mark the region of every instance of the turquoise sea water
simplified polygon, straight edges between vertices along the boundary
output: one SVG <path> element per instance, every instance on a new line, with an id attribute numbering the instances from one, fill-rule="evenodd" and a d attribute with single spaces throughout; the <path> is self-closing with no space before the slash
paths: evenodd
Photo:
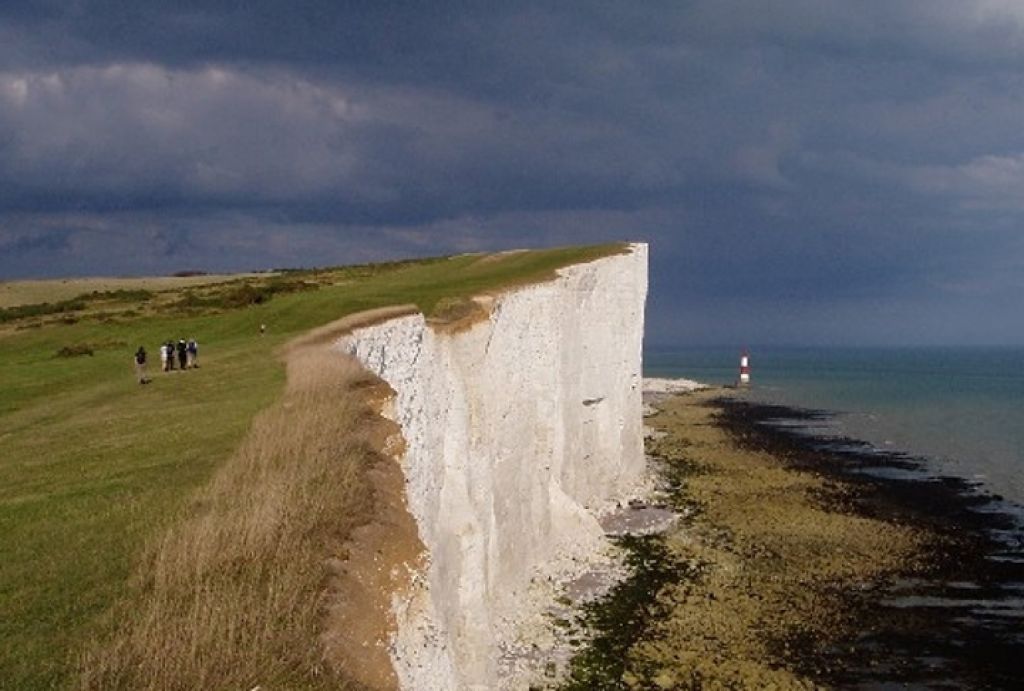
<path id="1" fill-rule="evenodd" d="M 874 349 L 774 348 L 750 349 L 753 385 L 745 395 L 757 400 L 836 413 L 824 432 L 862 440 L 882 449 L 928 458 L 936 473 L 960 476 L 981 483 L 982 489 L 1024 505 L 1024 348 L 926 348 Z M 738 376 L 739 349 L 724 348 L 675 349 L 651 348 L 645 354 L 645 376 L 692 378 L 710 384 L 732 384 Z"/>

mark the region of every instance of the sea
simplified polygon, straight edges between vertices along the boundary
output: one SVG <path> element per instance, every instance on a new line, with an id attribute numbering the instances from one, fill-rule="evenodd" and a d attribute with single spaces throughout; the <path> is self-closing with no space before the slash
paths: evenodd
<path id="1" fill-rule="evenodd" d="M 997 496 L 1019 511 L 1024 504 L 1024 347 L 832 348 L 765 347 L 749 349 L 752 385 L 740 394 L 752 400 L 829 413 L 808 433 L 862 441 L 879 450 L 924 459 L 929 473 L 966 479 L 977 486 L 979 492 Z M 732 347 L 702 348 L 649 347 L 644 354 L 644 376 L 693 379 L 711 385 L 732 385 L 737 381 L 740 350 Z"/>

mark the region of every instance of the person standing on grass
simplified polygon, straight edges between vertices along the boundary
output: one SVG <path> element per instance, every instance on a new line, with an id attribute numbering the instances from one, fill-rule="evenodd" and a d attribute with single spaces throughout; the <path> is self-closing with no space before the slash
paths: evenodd
<path id="1" fill-rule="evenodd" d="M 146 353 L 144 347 L 140 345 L 134 356 L 134 360 L 136 373 L 139 385 L 149 383 L 145 376 L 146 360 Z"/>
<path id="2" fill-rule="evenodd" d="M 188 365 L 191 369 L 197 367 L 197 355 L 198 347 L 194 337 L 187 342 L 187 357 Z"/>
<path id="3" fill-rule="evenodd" d="M 168 356 L 167 365 L 167 371 L 171 371 L 175 369 L 175 349 L 174 345 L 173 340 L 168 340 L 165 344 Z"/>
<path id="4" fill-rule="evenodd" d="M 179 339 L 177 346 L 177 352 L 179 365 L 181 370 L 186 370 L 187 354 L 187 347 L 184 339 Z"/>
<path id="5" fill-rule="evenodd" d="M 169 355 L 166 342 L 161 344 L 159 350 L 160 354 L 161 364 L 162 371 L 167 372 L 168 370 L 168 359 Z"/>

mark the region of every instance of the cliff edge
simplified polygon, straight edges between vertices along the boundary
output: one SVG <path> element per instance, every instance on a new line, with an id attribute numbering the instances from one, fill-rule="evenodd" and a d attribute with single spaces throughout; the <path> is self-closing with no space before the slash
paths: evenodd
<path id="1" fill-rule="evenodd" d="M 524 611 L 531 582 L 546 576 L 555 563 L 581 559 L 602 548 L 605 539 L 596 517 L 633 487 L 644 470 L 641 410 L 641 354 L 647 284 L 647 245 L 632 244 L 627 252 L 560 269 L 555 279 L 477 298 L 477 316 L 453 329 L 430 323 L 422 314 L 409 314 L 354 330 L 337 341 L 336 348 L 355 357 L 396 392 L 383 413 L 398 423 L 405 444 L 399 459 L 405 479 L 406 502 L 426 554 L 414 565 L 410 588 L 394 595 L 391 658 L 400 688 L 492 689 L 501 687 L 500 653 L 509 646 L 518 623 L 537 613 Z"/>

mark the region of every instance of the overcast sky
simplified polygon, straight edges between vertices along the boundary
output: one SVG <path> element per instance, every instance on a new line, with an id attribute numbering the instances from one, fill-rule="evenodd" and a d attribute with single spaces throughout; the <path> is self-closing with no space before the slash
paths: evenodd
<path id="1" fill-rule="evenodd" d="M 651 243 L 650 342 L 665 344 L 1024 343 L 1024 2 L 1009 0 L 681 0 L 674 2 L 344 2 L 5 0 L 0 5 L 0 278 L 165 273 L 186 269 L 235 270 L 348 263 L 457 252 L 631 239 Z"/>

